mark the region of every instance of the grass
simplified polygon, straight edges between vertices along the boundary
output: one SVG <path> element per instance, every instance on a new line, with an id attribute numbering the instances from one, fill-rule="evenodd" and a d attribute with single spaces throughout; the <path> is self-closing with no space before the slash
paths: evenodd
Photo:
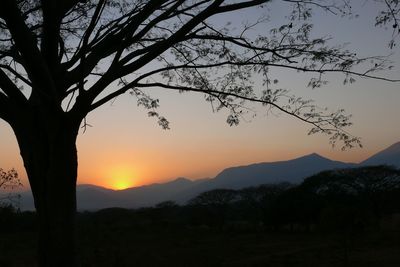
<path id="1" fill-rule="evenodd" d="M 107 226 L 97 227 L 93 226 L 86 228 L 81 226 L 79 248 L 82 266 L 94 267 L 111 266 L 159 267 L 164 266 L 185 267 L 222 266 L 243 267 L 247 266 L 280 267 L 300 266 L 309 267 L 317 266 L 326 267 L 334 266 L 369 267 L 375 266 L 383 267 L 400 266 L 400 232 L 385 232 L 381 231 L 354 235 L 350 237 L 340 234 L 294 233 L 269 233 L 261 231 L 220 231 L 208 228 L 146 227 L 141 229 L 131 228 L 127 225 L 119 227 Z M 5 233 L 0 236 L 0 266 L 9 267 L 35 266 L 36 237 L 35 233 L 29 232 Z"/>

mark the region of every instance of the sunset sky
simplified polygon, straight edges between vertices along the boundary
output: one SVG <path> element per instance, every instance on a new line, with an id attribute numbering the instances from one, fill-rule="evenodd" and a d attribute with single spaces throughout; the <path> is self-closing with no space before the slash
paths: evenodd
<path id="1" fill-rule="evenodd" d="M 255 163 L 290 159 L 315 152 L 323 156 L 336 160 L 358 162 L 400 140 L 400 83 L 392 83 L 375 80 L 358 78 L 355 84 L 343 86 L 343 76 L 335 75 L 328 76 L 330 82 L 327 86 L 317 89 L 306 88 L 308 76 L 301 73 L 283 71 L 272 73 L 280 82 L 280 86 L 291 90 L 296 95 L 316 100 L 319 105 L 334 110 L 342 108 L 353 115 L 354 126 L 348 129 L 352 134 L 361 137 L 364 148 L 341 151 L 339 147 L 333 148 L 329 145 L 327 137 L 322 135 L 307 136 L 307 131 L 310 127 L 299 121 L 279 113 L 268 114 L 255 104 L 251 106 L 258 111 L 256 117 L 249 116 L 236 127 L 230 127 L 226 122 L 227 112 L 213 113 L 209 103 L 205 102 L 201 94 L 181 94 L 174 92 L 165 92 L 160 89 L 149 89 L 150 94 L 159 98 L 161 107 L 158 111 L 170 121 L 170 130 L 162 130 L 154 119 L 148 118 L 146 111 L 136 105 L 136 100 L 128 94 L 118 98 L 112 103 L 107 104 L 89 115 L 86 121 L 91 125 L 85 133 L 81 132 L 78 138 L 78 148 L 79 166 L 78 183 L 89 183 L 117 189 L 170 180 L 181 176 L 193 179 L 213 177 L 226 167 Z M 400 50 L 396 47 L 390 51 L 387 44 L 392 31 L 374 27 L 374 18 L 377 12 L 375 5 L 360 6 L 359 18 L 343 19 L 324 13 L 314 18 L 316 34 L 333 36 L 332 44 L 349 43 L 347 47 L 363 56 L 392 54 L 391 59 L 395 62 L 394 69 L 379 75 L 392 78 L 400 78 Z M 16 141 L 11 129 L 5 122 L 0 120 L 0 168 L 7 169 L 16 168 L 22 178 L 25 190 L 29 187 Z M 233 15 L 214 19 L 214 24 L 239 17 L 250 19 L 260 14 L 260 10 L 252 9 Z M 271 23 L 275 23 L 285 16 L 283 10 L 271 7 L 270 15 Z"/>

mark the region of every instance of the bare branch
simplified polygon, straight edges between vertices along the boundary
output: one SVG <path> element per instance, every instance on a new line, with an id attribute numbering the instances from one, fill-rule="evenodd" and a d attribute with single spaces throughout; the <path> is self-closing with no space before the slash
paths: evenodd
<path id="1" fill-rule="evenodd" d="M 344 46 L 331 46 L 329 37 L 314 37 L 311 18 L 313 10 L 324 11 L 342 16 L 351 15 L 350 1 L 282 0 L 290 6 L 286 24 L 273 26 L 264 15 L 243 25 L 231 24 L 214 26 L 211 19 L 217 15 L 253 7 L 262 7 L 272 1 L 266 0 L 215 1 L 207 0 L 150 0 L 129 2 L 108 0 L 91 1 L 61 0 L 56 3 L 48 0 L 33 2 L 5 0 L 0 11 L 0 68 L 3 72 L 2 86 L 5 99 L 24 101 L 26 97 L 17 89 L 20 83 L 32 88 L 32 93 L 28 101 L 38 103 L 42 101 L 56 108 L 62 103 L 62 110 L 83 120 L 87 113 L 119 95 L 132 90 L 139 102 L 148 104 L 151 109 L 158 105 L 150 96 L 139 90 L 138 85 L 147 88 L 146 84 L 160 84 L 160 88 L 171 89 L 185 88 L 189 91 L 207 93 L 206 99 L 217 110 L 225 107 L 231 111 L 230 123 L 235 124 L 243 115 L 238 113 L 249 108 L 243 103 L 251 101 L 268 105 L 309 123 L 318 117 L 319 131 L 340 132 L 339 139 L 349 135 L 341 128 L 335 129 L 339 124 L 330 124 L 342 113 L 324 117 L 317 111 L 306 113 L 316 105 L 298 98 L 290 97 L 276 85 L 279 81 L 273 77 L 271 71 L 277 69 L 309 73 L 313 74 L 307 86 L 320 87 L 328 82 L 324 79 L 330 72 L 343 74 L 345 83 L 353 83 L 357 77 L 393 82 L 400 82 L 397 78 L 384 77 L 376 73 L 390 68 L 387 58 L 381 57 L 359 58 L 354 52 L 346 50 Z M 392 21 L 397 25 L 398 9 L 397 1 L 381 0 L 385 10 L 380 18 L 382 24 Z M 103 94 L 107 88 L 120 79 L 119 85 L 111 93 Z M 287 106 L 272 100 L 285 97 L 292 102 Z M 149 114 L 161 118 L 156 111 L 151 110 Z M 250 30 L 264 27 L 265 31 L 255 32 Z M 262 82 L 261 91 L 254 85 Z M 271 103 L 264 97 L 271 97 Z"/>
<path id="2" fill-rule="evenodd" d="M 14 85 L 14 84 L 8 77 L 0 67 L 0 88 L 6 93 L 8 97 L 14 101 L 15 103 L 24 104 L 28 101 L 27 100 L 18 87 Z"/>
<path id="3" fill-rule="evenodd" d="M 2 68 L 8 71 L 14 75 L 15 77 L 19 79 L 26 84 L 30 86 L 32 86 L 32 84 L 29 80 L 16 70 L 10 66 L 8 65 L 0 64 L 0 68 Z"/>

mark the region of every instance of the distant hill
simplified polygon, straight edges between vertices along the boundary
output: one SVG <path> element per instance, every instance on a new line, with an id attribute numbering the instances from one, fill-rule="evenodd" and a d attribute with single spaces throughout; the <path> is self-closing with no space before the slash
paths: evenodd
<path id="1" fill-rule="evenodd" d="M 375 154 L 369 158 L 362 162 L 360 164 L 364 166 L 371 165 L 379 165 L 383 164 L 395 166 L 395 167 L 400 168 L 400 142 L 398 142 L 383 150 Z"/>
<path id="2" fill-rule="evenodd" d="M 138 187 L 117 191 L 114 192 L 118 193 L 118 198 L 121 202 L 120 207 L 128 207 L 126 208 L 137 207 L 152 206 L 163 201 L 170 200 L 176 200 L 179 198 L 179 194 L 183 191 L 189 190 L 193 187 L 195 187 L 208 179 L 195 180 L 193 181 L 186 178 L 181 177 L 174 180 L 170 182 L 158 184 L 154 184 Z"/>
<path id="3" fill-rule="evenodd" d="M 283 182 L 298 183 L 302 182 L 307 177 L 324 170 L 340 168 L 350 168 L 358 165 L 351 163 L 346 163 L 338 161 L 333 161 L 314 153 L 309 155 L 287 161 L 283 161 L 262 163 L 258 163 L 245 166 L 233 167 L 225 169 L 214 178 L 204 182 L 184 192 L 181 192 L 178 201 L 181 202 L 188 200 L 193 197 L 202 192 L 218 188 L 237 189 L 264 184 L 270 184 Z"/>
<path id="4" fill-rule="evenodd" d="M 284 181 L 294 183 L 298 183 L 302 182 L 304 178 L 321 171 L 331 169 L 352 167 L 357 164 L 351 163 L 346 163 L 338 161 L 333 161 L 323 157 L 315 153 L 287 161 L 272 162 L 252 164 L 247 166 L 234 167 L 225 169 L 212 180 L 208 181 L 216 187 L 220 187 L 236 189 L 245 187 L 271 183 L 278 183 Z"/>
<path id="5" fill-rule="evenodd" d="M 199 194 L 206 191 L 219 188 L 233 189 L 237 189 L 264 184 L 278 183 L 280 182 L 301 183 L 305 178 L 322 171 L 326 170 L 348 168 L 360 166 L 385 164 L 392 165 L 400 168 L 400 142 L 399 142 L 376 154 L 359 164 L 334 161 L 316 154 L 312 154 L 286 161 L 259 163 L 243 166 L 233 167 L 225 169 L 214 178 L 207 179 L 193 180 L 181 177 L 166 183 L 159 183 L 122 190 L 113 190 L 93 185 L 78 185 L 77 190 L 78 210 L 92 210 L 111 207 L 135 208 L 148 206 L 152 206 L 163 201 L 172 200 L 182 204 Z M 31 192 L 22 192 L 21 202 L 23 210 L 30 210 L 34 209 Z"/>
<path id="6" fill-rule="evenodd" d="M 207 180 L 208 179 L 202 179 L 193 181 L 186 178 L 181 177 L 172 181 L 164 183 L 156 183 L 148 185 L 121 190 L 114 190 L 94 185 L 87 184 L 77 185 L 77 196 L 78 210 L 93 210 L 113 207 L 134 208 L 152 206 L 163 201 L 170 200 L 177 200 L 180 192 L 187 190 Z M 33 210 L 34 206 L 31 191 L 21 192 L 21 208 L 24 210 Z"/>

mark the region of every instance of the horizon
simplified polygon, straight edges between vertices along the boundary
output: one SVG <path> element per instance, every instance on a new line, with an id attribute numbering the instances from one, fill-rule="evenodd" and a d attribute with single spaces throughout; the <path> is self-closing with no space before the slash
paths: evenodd
<path id="1" fill-rule="evenodd" d="M 122 191 L 127 190 L 149 186 L 156 185 L 161 185 L 177 181 L 177 180 L 184 179 L 192 182 L 200 180 L 208 180 L 216 178 L 217 176 L 225 170 L 232 168 L 248 167 L 248 166 L 266 163 L 274 163 L 290 161 L 308 157 L 315 155 L 331 161 L 338 161 L 343 163 L 352 164 L 361 164 L 365 161 L 386 150 L 394 146 L 400 145 L 400 140 L 370 155 L 366 159 L 356 162 L 335 160 L 315 152 L 310 153 L 290 158 L 274 161 L 264 161 L 256 162 L 240 165 L 231 166 L 227 166 L 220 170 L 216 172 L 216 174 L 212 176 L 199 178 L 195 178 L 183 176 L 178 176 L 167 179 L 154 182 L 151 183 L 128 187 L 118 188 L 109 187 L 101 185 L 90 183 L 77 183 L 77 186 L 94 186 L 96 187 L 114 191 Z M 16 190 L 10 190 L 9 192 L 21 193 L 25 192 L 29 192 L 31 191 L 30 187 L 26 189 L 25 185 Z"/>
<path id="2" fill-rule="evenodd" d="M 238 167 L 244 167 L 256 164 L 269 163 L 275 163 L 285 161 L 289 161 L 294 160 L 305 157 L 311 156 L 315 154 L 316 155 L 329 160 L 337 161 L 324 156 L 315 152 L 311 152 L 313 153 L 306 154 L 292 158 L 279 160 L 275 161 L 264 161 L 256 162 L 240 165 L 231 166 L 227 166 L 220 170 L 213 176 L 194 179 L 194 178 L 182 176 L 178 176 L 174 178 L 167 179 L 162 181 L 130 187 L 120 189 L 116 188 L 110 188 L 93 184 L 81 183 L 76 184 L 81 186 L 85 185 L 93 185 L 111 190 L 117 191 L 121 191 L 140 187 L 166 183 L 173 182 L 182 178 L 188 180 L 193 181 L 205 179 L 213 179 L 226 169 Z M 360 164 L 365 161 L 379 153 L 395 145 L 400 144 L 400 140 L 370 155 L 363 160 L 357 162 L 345 161 L 340 161 L 344 163 L 349 163 Z"/>

